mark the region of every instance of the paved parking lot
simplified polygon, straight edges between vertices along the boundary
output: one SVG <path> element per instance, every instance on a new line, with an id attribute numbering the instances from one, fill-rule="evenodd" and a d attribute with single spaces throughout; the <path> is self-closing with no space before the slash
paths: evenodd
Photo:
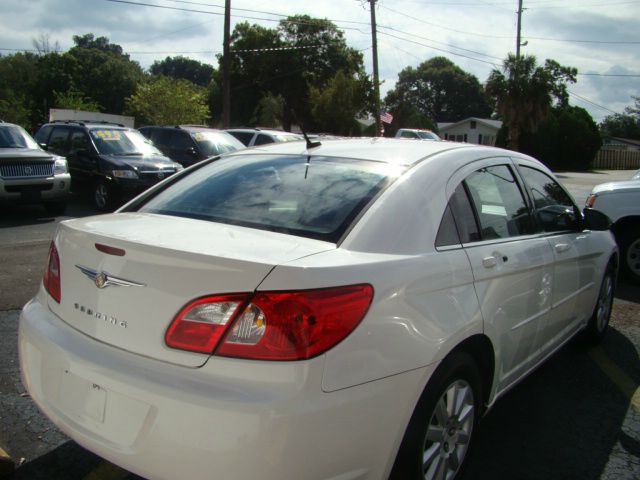
<path id="1" fill-rule="evenodd" d="M 611 330 L 601 346 L 591 350 L 579 341 L 571 342 L 542 367 L 501 399 L 483 421 L 475 451 L 472 455 L 467 479 L 531 479 L 560 480 L 577 479 L 638 480 L 640 474 L 640 288 L 620 283 L 615 303 Z M 15 473 L 3 476 L 13 479 L 132 479 L 137 477 L 104 461 L 71 441 L 41 415 L 22 387 L 17 359 L 17 321 L 20 307 L 33 295 L 40 282 L 50 238 L 59 219 L 46 217 L 36 208 L 29 208 L 0 216 L 0 326 L 0 477 L 2 477 L 3 453 L 10 455 L 18 467 Z M 631 172 L 603 172 L 579 174 L 560 173 L 560 177 L 581 206 L 594 183 L 628 178 Z M 96 213 L 80 199 L 75 199 L 67 215 L 72 217 Z"/>

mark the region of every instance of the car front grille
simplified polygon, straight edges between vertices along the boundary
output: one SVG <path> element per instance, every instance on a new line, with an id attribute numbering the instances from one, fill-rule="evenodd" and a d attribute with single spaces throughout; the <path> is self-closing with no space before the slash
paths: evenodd
<path id="1" fill-rule="evenodd" d="M 175 169 L 163 169 L 165 170 L 144 171 L 140 171 L 139 174 L 140 178 L 148 182 L 157 182 L 165 178 L 166 178 L 175 173 Z"/>
<path id="2" fill-rule="evenodd" d="M 54 162 L 49 161 L 47 162 L 20 162 L 4 163 L 0 164 L 0 176 L 4 178 L 21 178 L 44 177 L 49 177 L 54 175 Z"/>

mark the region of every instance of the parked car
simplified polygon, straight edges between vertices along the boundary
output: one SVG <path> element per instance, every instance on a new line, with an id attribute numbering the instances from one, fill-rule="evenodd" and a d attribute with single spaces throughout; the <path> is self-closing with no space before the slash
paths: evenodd
<path id="1" fill-rule="evenodd" d="M 305 139 L 302 135 L 281 130 L 273 129 L 249 128 L 232 128 L 225 130 L 230 134 L 242 142 L 245 146 L 250 147 L 275 143 L 297 141 L 301 141 Z"/>
<path id="2" fill-rule="evenodd" d="M 21 312 L 19 332 L 20 361 L 24 383 L 33 401 L 68 435 L 83 446 L 141 476 L 156 479 L 384 479 L 458 478 L 483 414 L 494 402 L 579 332 L 596 342 L 606 333 L 613 300 L 618 251 L 603 214 L 586 209 L 584 216 L 546 166 L 523 154 L 468 144 L 402 141 L 391 139 L 334 140 L 309 149 L 305 143 L 282 143 L 235 152 L 217 161 L 206 160 L 149 190 L 114 214 L 62 222 L 52 242 L 42 288 Z"/>
<path id="3" fill-rule="evenodd" d="M 67 162 L 65 158 L 47 153 L 37 143 L 21 126 L 9 123 L 0 120 L 0 204 L 42 204 L 50 215 L 60 215 L 64 213 L 67 203 L 70 185 L 70 178 L 67 168 Z"/>
<path id="4" fill-rule="evenodd" d="M 640 180 L 640 170 L 638 170 L 632 177 L 631 179 L 634 180 Z"/>
<path id="5" fill-rule="evenodd" d="M 111 210 L 124 200 L 132 197 L 158 182 L 184 168 L 166 157 L 136 130 L 118 124 L 104 123 L 89 123 L 73 121 L 56 121 L 42 125 L 34 137 L 44 149 L 67 158 L 74 189 L 86 187 L 91 189 L 96 207 L 101 210 Z"/>
<path id="6" fill-rule="evenodd" d="M 414 129 L 400 128 L 396 133 L 395 138 L 405 138 L 427 140 L 441 140 L 439 136 L 430 130 L 418 129 Z"/>
<path id="7" fill-rule="evenodd" d="M 621 271 L 627 279 L 635 283 L 640 283 L 640 180 L 630 180 L 628 181 L 620 181 L 601 184 L 595 186 L 586 201 L 586 206 L 600 211 L 608 216 L 612 223 L 611 228 L 621 253 Z"/>
<path id="8" fill-rule="evenodd" d="M 137 129 L 168 157 L 186 167 L 210 157 L 215 156 L 245 148 L 245 146 L 234 137 L 223 131 L 202 126 L 190 125 L 180 125 L 176 126 L 147 126 Z"/>

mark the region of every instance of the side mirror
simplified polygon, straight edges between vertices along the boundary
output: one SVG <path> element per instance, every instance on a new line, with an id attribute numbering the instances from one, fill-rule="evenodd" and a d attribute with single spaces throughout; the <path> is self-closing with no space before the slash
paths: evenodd
<path id="1" fill-rule="evenodd" d="M 585 207 L 583 210 L 583 224 L 585 229 L 596 231 L 604 231 L 610 228 L 612 223 L 609 217 L 605 214 L 600 211 L 591 208 Z"/>

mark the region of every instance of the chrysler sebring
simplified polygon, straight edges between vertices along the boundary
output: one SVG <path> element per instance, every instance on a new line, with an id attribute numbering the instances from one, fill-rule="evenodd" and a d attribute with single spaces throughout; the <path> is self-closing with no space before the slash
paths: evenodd
<path id="1" fill-rule="evenodd" d="M 618 253 L 605 216 L 586 209 L 584 215 L 546 167 L 530 157 L 501 149 L 446 142 L 408 142 L 391 139 L 326 140 L 322 145 L 298 142 L 262 147 L 206 160 L 163 181 L 112 214 L 61 222 L 52 242 L 39 294 L 24 307 L 20 320 L 19 348 L 23 382 L 37 405 L 60 429 L 89 450 L 141 476 L 157 479 L 291 480 L 340 479 L 458 479 L 472 447 L 480 418 L 496 400 L 578 333 L 597 342 L 607 330 L 613 297 Z"/>

